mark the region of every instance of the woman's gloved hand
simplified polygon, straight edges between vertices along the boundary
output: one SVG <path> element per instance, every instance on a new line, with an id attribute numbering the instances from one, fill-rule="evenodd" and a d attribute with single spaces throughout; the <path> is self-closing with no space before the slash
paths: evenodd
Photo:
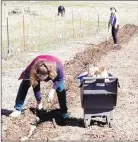
<path id="1" fill-rule="evenodd" d="M 51 89 L 48 96 L 48 102 L 52 102 L 53 98 L 54 100 L 54 96 L 55 90 L 54 89 Z"/>

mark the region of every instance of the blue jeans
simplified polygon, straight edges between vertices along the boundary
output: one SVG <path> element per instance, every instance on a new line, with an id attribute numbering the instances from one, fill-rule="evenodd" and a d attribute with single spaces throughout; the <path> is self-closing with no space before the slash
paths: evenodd
<path id="1" fill-rule="evenodd" d="M 60 113 L 62 114 L 67 113 L 67 109 L 66 100 L 66 92 L 64 84 L 64 82 L 63 80 L 60 84 L 59 88 L 57 88 L 56 92 L 57 94 L 60 107 Z"/>
<path id="2" fill-rule="evenodd" d="M 15 108 L 18 110 L 22 110 L 25 99 L 28 92 L 28 88 L 29 89 L 31 85 L 30 84 L 30 80 L 24 80 L 26 79 L 22 80 L 22 81 L 19 87 L 15 103 Z M 38 82 L 38 85 L 34 88 L 33 89 L 36 100 L 39 101 L 41 100 L 40 89 L 40 82 Z"/>
<path id="3" fill-rule="evenodd" d="M 15 103 L 15 107 L 16 109 L 21 111 L 23 109 L 23 105 L 27 94 L 28 92 L 29 87 L 31 86 L 30 84 L 30 80 L 22 80 L 21 84 L 20 84 L 16 99 Z M 57 93 L 58 98 L 61 111 L 61 113 L 67 113 L 66 98 L 66 92 L 64 84 L 64 81 L 62 81 L 60 85 L 57 89 L 56 91 Z M 33 89 L 36 100 L 39 101 L 41 100 L 40 86 L 40 82 L 38 82 L 38 85 L 34 88 Z"/>

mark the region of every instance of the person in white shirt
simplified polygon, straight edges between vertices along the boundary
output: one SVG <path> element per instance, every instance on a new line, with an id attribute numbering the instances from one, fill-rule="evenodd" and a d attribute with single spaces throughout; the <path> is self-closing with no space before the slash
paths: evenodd
<path id="1" fill-rule="evenodd" d="M 116 9 L 113 7 L 110 8 L 111 13 L 108 25 L 108 31 L 110 27 L 111 24 L 112 27 L 111 32 L 112 30 L 112 35 L 114 43 L 114 47 L 116 47 L 118 44 L 117 38 L 117 34 L 119 30 L 119 16 Z"/>

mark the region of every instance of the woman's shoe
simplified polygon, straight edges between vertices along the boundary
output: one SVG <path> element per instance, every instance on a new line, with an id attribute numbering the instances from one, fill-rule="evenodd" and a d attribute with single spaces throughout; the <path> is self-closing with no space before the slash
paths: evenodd
<path id="1" fill-rule="evenodd" d="M 114 44 L 114 48 L 116 48 L 118 45 L 119 44 Z"/>
<path id="2" fill-rule="evenodd" d="M 17 110 L 14 111 L 8 116 L 13 117 L 18 117 L 23 113 L 21 111 Z"/>
<path id="3" fill-rule="evenodd" d="M 69 118 L 69 114 L 67 113 L 63 113 L 65 114 L 62 114 L 63 119 L 68 119 Z"/>

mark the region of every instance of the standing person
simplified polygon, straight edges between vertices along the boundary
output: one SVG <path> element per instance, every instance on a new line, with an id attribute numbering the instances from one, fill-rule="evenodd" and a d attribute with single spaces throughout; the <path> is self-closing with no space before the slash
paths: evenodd
<path id="1" fill-rule="evenodd" d="M 57 13 L 58 17 L 61 12 L 61 18 L 65 13 L 65 8 L 63 6 L 59 6 L 58 9 L 58 15 Z"/>
<path id="2" fill-rule="evenodd" d="M 15 102 L 15 111 L 14 111 L 9 115 L 12 117 L 17 117 L 21 115 L 22 114 L 23 106 L 28 90 L 30 86 L 32 86 L 37 103 L 37 107 L 38 109 L 42 109 L 43 105 L 42 107 L 40 88 L 40 82 L 43 81 L 48 82 L 46 81 L 52 80 L 53 82 L 53 87 L 50 91 L 48 97 L 48 101 L 50 102 L 52 101 L 54 97 L 54 93 L 56 92 L 58 97 L 60 108 L 61 113 L 63 117 L 64 118 L 68 118 L 69 116 L 67 112 L 66 99 L 66 92 L 64 84 L 64 68 L 60 60 L 57 58 L 53 56 L 49 55 L 41 55 L 37 57 L 36 57 L 21 74 L 19 78 L 19 79 L 23 79 L 20 85 Z"/>
<path id="3" fill-rule="evenodd" d="M 111 31 L 112 29 L 112 35 L 114 43 L 114 47 L 116 47 L 118 42 L 117 39 L 117 34 L 119 30 L 119 17 L 117 11 L 114 7 L 111 7 L 110 9 L 111 13 L 108 25 L 108 32 L 111 24 L 112 28 Z"/>

